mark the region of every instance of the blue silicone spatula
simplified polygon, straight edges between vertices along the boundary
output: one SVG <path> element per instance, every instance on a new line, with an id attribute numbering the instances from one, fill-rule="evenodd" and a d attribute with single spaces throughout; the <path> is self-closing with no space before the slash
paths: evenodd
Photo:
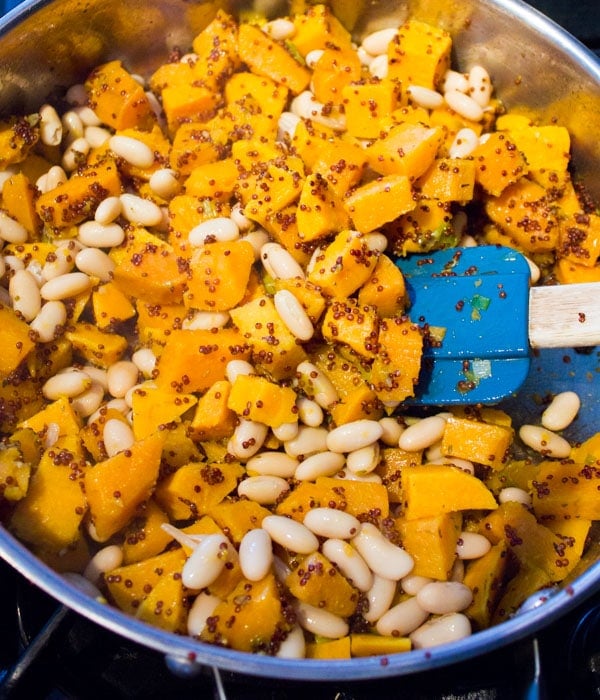
<path id="1" fill-rule="evenodd" d="M 536 348 L 593 346 L 600 343 L 600 284 L 590 283 L 530 287 L 530 266 L 521 254 L 510 248 L 498 246 L 481 246 L 469 248 L 454 248 L 398 259 L 396 263 L 404 274 L 410 303 L 409 313 L 411 320 L 428 329 L 420 378 L 411 405 L 494 404 L 516 392 L 525 380 L 529 370 L 531 350 Z"/>

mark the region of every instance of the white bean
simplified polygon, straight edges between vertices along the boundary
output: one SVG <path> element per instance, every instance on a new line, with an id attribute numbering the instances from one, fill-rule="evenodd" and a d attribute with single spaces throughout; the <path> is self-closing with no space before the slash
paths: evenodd
<path id="1" fill-rule="evenodd" d="M 390 43 L 398 34 L 398 30 L 395 26 L 374 31 L 364 38 L 361 45 L 363 49 L 373 56 L 375 56 L 386 53 Z"/>
<path id="2" fill-rule="evenodd" d="M 46 259 L 42 268 L 42 277 L 44 281 L 48 281 L 54 278 L 71 272 L 75 266 L 75 259 L 77 252 L 73 246 L 73 249 L 67 247 L 57 247 L 53 255 Z"/>
<path id="3" fill-rule="evenodd" d="M 111 132 L 103 127 L 95 125 L 90 125 L 85 127 L 84 132 L 84 137 L 93 149 L 102 147 L 108 142 L 111 136 Z"/>
<path id="4" fill-rule="evenodd" d="M 473 100 L 483 108 L 487 107 L 490 101 L 492 90 L 492 83 L 488 72 L 482 65 L 475 65 L 470 70 L 468 74 L 469 93 Z"/>
<path id="5" fill-rule="evenodd" d="M 99 384 L 105 391 L 108 389 L 107 376 L 107 372 L 103 369 L 90 364 L 83 366 L 82 370 L 90 377 L 94 383 Z"/>
<path id="6" fill-rule="evenodd" d="M 72 172 L 81 166 L 85 164 L 87 156 L 91 148 L 89 142 L 82 136 L 72 141 L 72 142 L 65 150 L 62 157 L 61 164 L 66 172 Z"/>
<path id="7" fill-rule="evenodd" d="M 262 579 L 269 571 L 271 567 L 273 558 L 272 543 L 270 536 L 264 528 L 257 528 L 248 531 L 243 537 L 239 546 L 239 562 L 243 575 L 248 579 L 252 581 L 257 581 Z"/>
<path id="8" fill-rule="evenodd" d="M 66 572 L 62 574 L 63 578 L 77 589 L 92 598 L 104 604 L 107 601 L 97 587 L 89 581 L 82 575 L 74 572 L 73 572 Z"/>
<path id="9" fill-rule="evenodd" d="M 541 426 L 529 425 L 523 425 L 519 430 L 519 436 L 525 445 L 545 456 L 561 459 L 566 458 L 570 455 L 571 447 L 567 440 L 553 432 Z"/>
<path id="10" fill-rule="evenodd" d="M 241 418 L 230 439 L 227 446 L 228 452 L 240 459 L 248 459 L 257 453 L 262 446 L 266 438 L 268 430 L 267 426 L 261 423 Z"/>
<path id="11" fill-rule="evenodd" d="M 357 48 L 356 52 L 360 62 L 363 67 L 368 67 L 373 60 L 374 56 L 365 50 L 362 45 Z"/>
<path id="12" fill-rule="evenodd" d="M 296 405 L 298 412 L 299 420 L 305 425 L 312 427 L 317 427 L 321 425 L 324 419 L 324 414 L 322 409 L 317 402 L 300 395 L 296 401 Z"/>
<path id="13" fill-rule="evenodd" d="M 28 233 L 26 228 L 12 217 L 0 210 L 0 238 L 7 243 L 16 243 L 14 244 L 25 243 L 28 239 Z"/>
<path id="14" fill-rule="evenodd" d="M 236 378 L 241 375 L 255 375 L 255 368 L 248 362 L 244 360 L 230 360 L 226 366 L 226 378 L 232 385 Z"/>
<path id="15" fill-rule="evenodd" d="M 98 383 L 93 381 L 90 387 L 79 395 L 72 399 L 71 404 L 74 411 L 81 417 L 86 418 L 95 413 L 102 404 L 104 397 L 104 388 Z"/>
<path id="16" fill-rule="evenodd" d="M 499 492 L 498 496 L 498 500 L 501 504 L 513 501 L 518 502 L 529 507 L 532 501 L 531 496 L 527 491 L 517 487 L 506 487 Z"/>
<path id="17" fill-rule="evenodd" d="M 111 457 L 132 447 L 135 442 L 135 436 L 130 426 L 122 420 L 116 418 L 112 418 L 106 421 L 103 430 L 103 440 L 105 449 L 109 457 Z"/>
<path id="18" fill-rule="evenodd" d="M 241 481 L 237 490 L 239 495 L 262 505 L 271 505 L 277 503 L 281 496 L 289 490 L 289 484 L 284 478 L 277 476 L 265 475 L 249 476 Z"/>
<path id="19" fill-rule="evenodd" d="M 356 474 L 350 471 L 351 470 L 342 469 L 333 477 L 337 479 L 357 482 L 368 483 L 376 483 L 381 484 L 383 479 L 377 474 L 372 472 L 368 474 L 362 475 Z"/>
<path id="20" fill-rule="evenodd" d="M 290 20 L 283 18 L 277 18 L 268 22 L 261 27 L 263 31 L 277 41 L 283 41 L 287 39 L 291 39 L 294 35 L 296 31 L 295 23 Z"/>
<path id="21" fill-rule="evenodd" d="M 298 429 L 297 435 L 292 439 L 285 442 L 284 447 L 286 454 L 294 458 L 302 456 L 307 457 L 316 453 L 325 451 L 326 449 L 328 431 L 324 428 L 319 427 L 315 428 L 301 425 Z"/>
<path id="22" fill-rule="evenodd" d="M 311 455 L 300 462 L 294 473 L 294 478 L 300 481 L 312 481 L 321 476 L 332 476 L 338 472 L 345 464 L 345 459 L 344 455 L 325 450 Z"/>
<path id="23" fill-rule="evenodd" d="M 294 136 L 297 127 L 301 120 L 300 116 L 291 112 L 283 111 L 278 120 L 278 128 L 277 137 L 279 141 L 284 141 L 287 139 L 291 140 Z"/>
<path id="24" fill-rule="evenodd" d="M 417 598 L 411 597 L 397 604 L 391 608 L 383 615 L 379 619 L 376 624 L 376 629 L 378 633 L 386 636 L 406 636 L 421 626 L 429 617 L 429 613 L 419 605 Z"/>
<path id="25" fill-rule="evenodd" d="M 287 422 L 280 425 L 272 428 L 272 432 L 274 437 L 281 442 L 285 442 L 289 440 L 293 440 L 298 435 L 299 427 L 299 421 L 294 421 L 292 422 Z"/>
<path id="26" fill-rule="evenodd" d="M 345 577 L 359 590 L 364 592 L 369 591 L 373 584 L 373 574 L 366 562 L 356 549 L 347 542 L 337 538 L 330 538 L 325 541 L 322 546 L 322 552 L 324 556 L 337 566 Z"/>
<path id="27" fill-rule="evenodd" d="M 16 256 L 12 255 L 5 255 L 4 257 L 5 269 L 5 273 L 7 269 L 8 271 L 14 272 L 25 269 L 25 265 L 22 259 Z"/>
<path id="28" fill-rule="evenodd" d="M 262 526 L 273 540 L 287 549 L 298 554 L 309 554 L 316 551 L 319 546 L 319 542 L 316 536 L 305 526 L 301 523 L 285 516 L 273 515 L 269 515 L 264 518 L 262 522 Z"/>
<path id="29" fill-rule="evenodd" d="M 372 585 L 369 590 L 365 592 L 365 598 L 368 603 L 368 609 L 363 614 L 364 619 L 368 622 L 373 623 L 380 619 L 389 609 L 394 598 L 397 586 L 396 582 L 374 574 Z"/>
<path id="30" fill-rule="evenodd" d="M 385 417 L 378 420 L 382 428 L 382 434 L 380 439 L 386 446 L 398 446 L 398 442 L 401 435 L 405 428 L 400 424 L 396 418 L 392 417 Z"/>
<path id="31" fill-rule="evenodd" d="M 410 554 L 403 549 L 395 545 L 384 536 L 374 524 L 366 522 L 361 524 L 361 529 L 351 542 L 365 560 L 373 572 L 385 578 L 399 580 L 411 572 L 414 562 Z"/>
<path id="32" fill-rule="evenodd" d="M 472 462 L 458 458 L 452 457 L 442 457 L 432 460 L 427 460 L 427 464 L 433 464 L 454 466 L 461 469 L 466 472 L 471 474 L 475 474 L 475 468 Z"/>
<path id="33" fill-rule="evenodd" d="M 304 517 L 303 524 L 316 535 L 329 538 L 334 538 L 343 540 L 352 538 L 358 531 L 360 527 L 360 521 L 349 513 L 334 508 L 324 507 L 318 507 L 310 510 Z"/>
<path id="34" fill-rule="evenodd" d="M 382 436 L 383 428 L 377 420 L 360 419 L 339 426 L 328 433 L 327 440 L 327 448 L 334 452 L 352 452 L 373 444 Z"/>
<path id="35" fill-rule="evenodd" d="M 435 109 L 439 107 L 443 104 L 444 98 L 442 94 L 432 89 L 417 85 L 409 85 L 406 91 L 410 99 L 419 106 L 428 109 Z"/>
<path id="36" fill-rule="evenodd" d="M 199 590 L 208 586 L 215 581 L 222 571 L 229 558 L 233 556 L 233 546 L 223 534 L 209 534 L 204 536 L 195 548 L 185 563 L 182 570 L 182 581 L 185 586 L 195 590 Z"/>
<path id="37" fill-rule="evenodd" d="M 444 92 L 455 90 L 465 93 L 469 90 L 469 85 L 467 77 L 462 73 L 452 70 L 447 70 L 443 78 L 442 85 Z"/>
<path id="38" fill-rule="evenodd" d="M 80 370 L 74 369 L 70 369 L 59 373 L 49 378 L 44 384 L 42 388 L 43 395 L 49 400 L 53 401 L 63 397 L 71 398 L 77 396 L 90 387 L 92 381 L 86 373 Z"/>
<path id="39" fill-rule="evenodd" d="M 450 90 L 444 93 L 444 99 L 449 107 L 460 116 L 471 121 L 477 122 L 481 120 L 484 114 L 483 109 L 473 98 L 466 94 L 457 90 Z"/>
<path id="40" fill-rule="evenodd" d="M 458 131 L 449 148 L 449 154 L 450 158 L 466 158 L 471 155 L 480 142 L 477 134 L 472 129 L 465 127 Z"/>
<path id="41" fill-rule="evenodd" d="M 73 272 L 60 275 L 49 280 L 40 288 L 40 294 L 44 300 L 52 301 L 63 300 L 75 296 L 88 290 L 92 284 L 90 277 L 86 274 L 82 272 Z"/>
<path id="42" fill-rule="evenodd" d="M 14 311 L 18 312 L 27 322 L 31 321 L 37 316 L 41 309 L 42 302 L 38 285 L 35 277 L 28 270 L 19 270 L 14 273 L 9 282 L 9 293 Z"/>
<path id="43" fill-rule="evenodd" d="M 562 430 L 569 426 L 576 416 L 580 409 L 581 404 L 579 396 L 574 391 L 566 391 L 555 395 L 552 401 L 542 414 L 541 421 L 543 427 L 549 430 L 556 431 Z"/>
<path id="44" fill-rule="evenodd" d="M 220 598 L 202 590 L 195 599 L 189 611 L 187 618 L 187 635 L 194 637 L 198 637 L 205 628 L 207 620 L 212 614 L 221 601 Z"/>
<path id="45" fill-rule="evenodd" d="M 297 95 L 292 101 L 290 107 L 290 111 L 299 117 L 328 127 L 334 130 L 341 131 L 345 130 L 346 126 L 346 122 L 343 115 L 335 116 L 329 116 L 329 109 L 326 110 L 324 104 L 318 101 L 309 89 Z"/>
<path id="46" fill-rule="evenodd" d="M 372 444 L 349 453 L 346 458 L 346 468 L 353 474 L 363 476 L 371 473 L 378 465 L 380 461 L 380 450 L 378 442 Z"/>
<path id="47" fill-rule="evenodd" d="M 86 579 L 93 583 L 97 583 L 100 576 L 120 566 L 123 560 L 123 552 L 121 547 L 117 545 L 108 545 L 97 552 L 90 560 L 84 570 L 83 575 Z"/>
<path id="48" fill-rule="evenodd" d="M 344 619 L 323 609 L 308 604 L 300 601 L 296 606 L 296 612 L 298 621 L 301 627 L 314 634 L 330 639 L 334 639 L 345 637 L 349 631 L 348 625 Z"/>
<path id="49" fill-rule="evenodd" d="M 115 221 L 122 214 L 122 206 L 120 198 L 117 196 L 109 196 L 100 202 L 100 203 L 96 209 L 94 216 L 95 221 L 102 226 L 107 226 Z M 119 243 L 107 243 L 106 246 L 119 245 Z M 81 230 L 86 224 L 81 225 L 79 231 L 79 235 L 81 238 Z M 98 229 L 98 227 L 93 227 L 96 232 L 103 229 Z M 88 222 L 87 225 L 88 226 L 93 222 Z"/>
<path id="50" fill-rule="evenodd" d="M 409 595 L 415 596 L 419 590 L 432 581 L 433 579 L 411 573 L 401 579 L 400 583 L 403 591 Z"/>
<path id="51" fill-rule="evenodd" d="M 88 96 L 87 91 L 84 85 L 80 83 L 78 83 L 71 86 L 67 91 L 65 97 L 67 103 L 73 106 L 84 106 L 87 102 Z"/>
<path id="52" fill-rule="evenodd" d="M 308 361 L 304 361 L 297 366 L 297 372 L 299 376 L 304 382 L 303 387 L 306 392 L 313 392 L 311 398 L 318 403 L 321 407 L 326 409 L 339 400 L 339 396 L 337 391 L 328 377 L 315 365 Z"/>
<path id="53" fill-rule="evenodd" d="M 60 301 L 49 301 L 42 306 L 40 311 L 30 324 L 30 329 L 36 333 L 40 342 L 45 343 L 54 340 L 60 328 L 65 325 L 67 318 L 67 311 L 65 305 Z"/>
<path id="54" fill-rule="evenodd" d="M 284 324 L 293 335 L 300 340 L 307 341 L 314 335 L 314 327 L 308 315 L 295 295 L 288 290 L 283 289 L 276 292 L 273 299 L 277 312 Z"/>
<path id="55" fill-rule="evenodd" d="M 163 221 L 163 213 L 160 207 L 151 200 L 133 194 L 125 193 L 120 196 L 123 216 L 131 223 L 150 227 L 160 225 Z"/>
<path id="56" fill-rule="evenodd" d="M 269 242 L 262 246 L 260 255 L 261 261 L 267 273 L 275 279 L 289 279 L 297 277 L 304 278 L 305 276 L 303 269 L 299 264 L 284 247 L 277 243 Z"/>
<path id="57" fill-rule="evenodd" d="M 456 612 L 460 612 L 469 606 L 473 599 L 473 595 L 471 589 L 467 586 L 461 583 L 452 581 L 434 581 L 423 587 L 417 594 L 416 599 L 421 608 L 432 614 L 443 614 Z"/>
<path id="58" fill-rule="evenodd" d="M 104 252 L 98 248 L 85 248 L 77 253 L 75 260 L 75 265 L 80 271 L 92 276 L 96 277 L 103 282 L 107 282 L 111 280 L 116 266 L 115 262 Z"/>
<path id="59" fill-rule="evenodd" d="M 163 199 L 169 199 L 178 193 L 180 189 L 180 183 L 178 177 L 177 171 L 169 168 L 161 168 L 152 173 L 149 182 L 150 188 L 155 194 Z"/>
<path id="60" fill-rule="evenodd" d="M 387 237 L 383 234 L 377 233 L 370 233 L 365 235 L 364 235 L 363 239 L 365 244 L 369 250 L 378 253 L 383 253 L 386 249 L 388 245 L 388 241 Z"/>
<path id="61" fill-rule="evenodd" d="M 84 126 L 78 114 L 73 110 L 69 110 L 62 115 L 61 120 L 63 128 L 63 137 L 64 141 L 67 145 L 82 137 L 84 133 Z"/>
<path id="62" fill-rule="evenodd" d="M 318 62 L 322 57 L 324 53 L 324 49 L 315 49 L 306 54 L 305 58 L 305 62 L 308 68 L 314 70 Z"/>
<path id="63" fill-rule="evenodd" d="M 231 218 L 238 227 L 239 231 L 248 231 L 252 226 L 253 222 L 245 214 L 241 203 L 237 202 L 232 208 L 230 214 Z M 268 239 L 265 239 L 264 243 Z"/>
<path id="64" fill-rule="evenodd" d="M 132 361 L 122 360 L 111 365 L 107 370 L 108 391 L 114 398 L 123 398 L 127 393 L 138 381 L 138 368 Z"/>
<path id="65" fill-rule="evenodd" d="M 87 105 L 79 105 L 74 108 L 74 112 L 78 115 L 84 127 L 91 126 L 100 126 L 102 122 L 92 108 Z"/>
<path id="66" fill-rule="evenodd" d="M 484 536 L 477 533 L 465 531 L 461 533 L 456 546 L 456 553 L 461 560 L 468 560 L 480 558 L 486 554 L 491 548 L 491 542 Z"/>
<path id="67" fill-rule="evenodd" d="M 246 462 L 246 469 L 249 474 L 253 474 L 267 476 L 275 476 L 285 479 L 293 476 L 299 464 L 298 460 L 284 453 L 275 451 L 265 451 L 252 457 Z"/>
<path id="68" fill-rule="evenodd" d="M 118 157 L 122 158 L 130 164 L 136 167 L 144 169 L 149 168 L 154 164 L 154 154 L 151 148 L 147 144 L 140 140 L 132 137 L 121 135 L 113 135 L 109 140 L 109 147 Z"/>
<path id="69" fill-rule="evenodd" d="M 40 130 L 40 139 L 43 144 L 49 146 L 57 146 L 61 144 L 63 133 L 63 127 L 59 116 L 54 107 L 48 104 L 44 104 L 39 111 L 41 117 L 39 126 Z"/>
<path id="70" fill-rule="evenodd" d="M 152 375 L 156 365 L 157 359 L 153 351 L 149 348 L 141 348 L 132 354 L 131 360 L 136 366 L 139 372 L 146 378 L 150 378 Z"/>
<path id="71" fill-rule="evenodd" d="M 388 58 L 386 54 L 381 54 L 375 57 L 369 64 L 368 68 L 369 72 L 373 77 L 383 80 L 387 77 L 389 68 L 388 65 Z"/>
<path id="72" fill-rule="evenodd" d="M 302 629 L 299 625 L 295 625 L 280 644 L 278 649 L 275 655 L 279 658 L 295 659 L 296 658 L 304 658 L 306 651 L 306 645 L 304 633 Z"/>
<path id="73" fill-rule="evenodd" d="M 411 425 L 403 431 L 399 439 L 399 447 L 406 451 L 419 451 L 431 446 L 441 439 L 446 425 L 446 419 L 438 415 L 434 415 L 422 419 Z"/>
<path id="74" fill-rule="evenodd" d="M 202 222 L 193 228 L 189 233 L 188 238 L 190 245 L 197 247 L 213 241 L 218 241 L 225 242 L 237 240 L 241 234 L 237 225 L 230 217 L 216 217 Z"/>
<path id="75" fill-rule="evenodd" d="M 450 613 L 432 619 L 426 622 L 409 635 L 414 649 L 420 649 L 429 648 L 443 644 L 460 640 L 471 635 L 471 625 L 468 617 L 461 613 Z"/>

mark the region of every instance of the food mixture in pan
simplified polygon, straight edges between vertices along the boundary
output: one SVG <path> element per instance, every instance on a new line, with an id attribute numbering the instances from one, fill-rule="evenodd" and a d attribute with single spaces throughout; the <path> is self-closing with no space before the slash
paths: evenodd
<path id="1" fill-rule="evenodd" d="M 542 401 L 537 425 L 517 425 L 498 407 L 469 406 L 418 414 L 405 407 L 420 373 L 423 348 L 434 339 L 425 319 L 412 319 L 396 257 L 458 245 L 501 244 L 521 250 L 531 263 L 532 283 L 599 281 L 600 219 L 569 170 L 570 135 L 562 125 L 533 123 L 528 116 L 503 110 L 484 65 L 459 72 L 450 65 L 452 42 L 446 31 L 416 20 L 370 34 L 359 44 L 326 6 L 315 5 L 271 22 L 251 14 L 238 21 L 220 10 L 197 37 L 152 74 L 141 78 L 116 59 L 99 66 L 65 93 L 64 101 L 0 123 L 1 350 L 0 355 L 0 514 L 5 525 L 46 563 L 97 597 L 154 626 L 238 650 L 295 658 L 345 658 L 407 651 L 454 641 L 507 619 L 534 592 L 563 582 L 580 561 L 593 520 L 600 519 L 600 434 L 573 445 L 560 434 L 585 407 L 572 391 Z"/>

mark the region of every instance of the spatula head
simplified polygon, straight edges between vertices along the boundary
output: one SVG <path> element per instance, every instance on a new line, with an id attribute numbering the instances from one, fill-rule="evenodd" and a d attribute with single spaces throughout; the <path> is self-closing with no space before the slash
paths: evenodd
<path id="1" fill-rule="evenodd" d="M 528 311 L 530 270 L 526 260 L 515 250 L 498 246 L 480 246 L 471 248 L 452 248 L 424 255 L 414 255 L 396 261 L 405 277 L 410 304 L 409 312 L 411 320 L 426 328 L 426 338 L 422 371 L 412 404 L 433 405 L 482 403 L 491 405 L 516 392 L 525 379 L 529 370 Z"/>

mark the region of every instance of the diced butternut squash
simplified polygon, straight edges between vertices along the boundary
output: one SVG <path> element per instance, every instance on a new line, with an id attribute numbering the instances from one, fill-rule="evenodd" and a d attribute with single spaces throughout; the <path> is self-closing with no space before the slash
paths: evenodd
<path id="1" fill-rule="evenodd" d="M 101 285 L 92 292 L 92 306 L 95 320 L 97 325 L 100 330 L 108 330 L 113 328 L 117 325 L 134 317 L 136 312 L 135 308 L 126 294 L 113 282 L 109 281 Z"/>
<path id="2" fill-rule="evenodd" d="M 162 524 L 169 522 L 167 515 L 158 506 L 153 500 L 149 500 L 143 507 L 140 514 L 133 519 L 124 532 L 123 548 L 123 560 L 125 565 L 139 562 L 159 554 L 163 551 L 172 540 L 172 536 L 162 529 Z"/>
<path id="3" fill-rule="evenodd" d="M 19 222 L 28 232 L 33 239 L 37 238 L 41 225 L 41 221 L 35 207 L 36 193 L 34 187 L 27 176 L 24 173 L 20 172 L 14 174 L 5 181 L 2 190 L 2 204 L 7 214 Z"/>
<path id="4" fill-rule="evenodd" d="M 198 399 L 192 394 L 185 394 L 170 392 L 160 389 L 152 382 L 147 382 L 138 386 L 132 393 L 132 410 L 133 420 L 132 424 L 135 437 L 140 440 L 159 430 L 164 429 L 171 423 L 178 422 L 183 414 L 195 406 Z"/>
<path id="5" fill-rule="evenodd" d="M 356 229 L 363 233 L 371 232 L 414 208 L 414 200 L 408 177 L 402 174 L 390 174 L 371 181 L 354 189 L 344 200 L 344 206 Z"/>
<path id="6" fill-rule="evenodd" d="M 500 195 L 506 187 L 517 182 L 523 175 L 527 174 L 527 161 L 512 139 L 511 135 L 505 133 L 497 132 L 488 135 L 486 139 L 476 147 L 472 155 L 475 163 L 475 179 L 488 193 L 494 196 Z"/>
<path id="7" fill-rule="evenodd" d="M 233 501 L 225 500 L 210 509 L 210 516 L 235 544 L 239 544 L 244 536 L 249 531 L 260 527 L 262 522 L 263 518 L 271 514 L 271 511 L 257 503 L 249 500 L 243 500 Z"/>
<path id="8" fill-rule="evenodd" d="M 463 159 L 437 158 L 432 165 L 419 179 L 416 186 L 422 198 L 436 200 L 442 202 L 458 202 L 463 204 L 469 202 L 473 197 L 474 192 L 476 167 L 474 161 Z"/>
<path id="9" fill-rule="evenodd" d="M 186 85 L 166 86 L 161 93 L 163 107 L 170 132 L 174 133 L 181 124 L 187 122 L 203 122 L 214 115 L 220 100 L 217 94 L 203 85 L 187 84 Z"/>
<path id="10" fill-rule="evenodd" d="M 462 518 L 460 513 L 448 512 L 437 516 L 406 520 L 400 519 L 395 522 L 400 534 L 403 548 L 413 557 L 415 563 L 412 574 L 440 580 L 448 580 L 455 560 L 457 543 L 461 532 Z"/>
<path id="11" fill-rule="evenodd" d="M 348 227 L 350 220 L 348 213 L 344 208 L 341 200 L 330 187 L 326 179 L 321 174 L 317 173 L 308 176 L 305 181 L 298 201 L 297 218 L 298 229 L 300 238 L 303 242 L 309 242 L 323 237 L 329 234 Z"/>
<path id="12" fill-rule="evenodd" d="M 0 326 L 2 329 L 3 346 L 3 351 L 0 355 L 0 377 L 6 377 L 17 368 L 33 348 L 34 343 L 30 336 L 30 332 L 28 324 L 17 316 L 13 309 L 0 303 Z"/>
<path id="13" fill-rule="evenodd" d="M 597 262 L 600 255 L 600 216 L 592 213 L 586 214 L 579 212 L 574 215 L 565 217 L 559 221 L 560 233 L 558 254 L 561 258 L 559 265 L 564 259 L 567 266 L 570 261 L 577 266 L 587 266 L 593 274 L 597 272 Z"/>
<path id="14" fill-rule="evenodd" d="M 353 297 L 346 300 L 333 300 L 326 312 L 322 324 L 322 332 L 324 339 L 334 345 L 340 343 L 348 346 L 358 354 L 367 358 L 373 358 L 377 352 L 378 326 L 378 316 L 375 307 L 360 305 Z"/>
<path id="15" fill-rule="evenodd" d="M 392 127 L 386 135 L 373 143 L 367 151 L 370 166 L 378 173 L 382 175 L 405 175 L 412 182 L 425 173 L 432 164 L 442 141 L 442 129 L 403 123 Z"/>
<path id="16" fill-rule="evenodd" d="M 51 426 L 58 426 L 59 436 L 64 436 L 77 434 L 81 427 L 81 419 L 74 410 L 68 398 L 64 397 L 60 397 L 55 401 L 50 403 L 41 410 L 22 422 L 19 427 L 33 430 L 39 435 L 44 435 Z"/>
<path id="17" fill-rule="evenodd" d="M 306 658 L 313 659 L 351 659 L 351 640 L 349 635 L 336 639 L 331 640 L 323 638 L 315 642 L 309 642 L 306 646 Z"/>
<path id="18" fill-rule="evenodd" d="M 442 440 L 442 452 L 447 456 L 452 456 L 487 465 L 495 469 L 501 469 L 506 460 L 506 455 L 513 438 L 513 430 L 508 427 L 464 418 L 452 417 L 447 421 Z"/>
<path id="19" fill-rule="evenodd" d="M 403 501 L 402 478 L 402 471 L 405 466 L 419 466 L 422 462 L 422 450 L 411 451 L 407 451 L 397 447 L 385 447 L 381 452 L 381 461 L 374 471 L 381 477 L 382 483 L 386 486 L 390 503 L 400 503 Z"/>
<path id="20" fill-rule="evenodd" d="M 72 344 L 74 349 L 84 360 L 100 367 L 107 368 L 122 357 L 127 348 L 127 339 L 119 334 L 102 331 L 92 324 L 80 322 L 73 325 L 71 329 L 65 335 Z"/>
<path id="21" fill-rule="evenodd" d="M 327 5 L 323 4 L 309 5 L 304 14 L 299 14 L 294 17 L 294 22 L 296 29 L 294 36 L 294 45 L 304 58 L 311 50 L 325 49 L 328 44 L 340 46 L 348 46 L 351 42 L 351 35 Z"/>
<path id="22" fill-rule="evenodd" d="M 184 184 L 186 194 L 197 198 L 228 199 L 234 191 L 239 172 L 237 164 L 231 157 L 216 162 L 199 165 L 191 171 Z"/>
<path id="23" fill-rule="evenodd" d="M 313 68 L 311 79 L 312 92 L 318 102 L 338 107 L 344 104 L 344 113 L 346 108 L 346 102 L 344 88 L 361 78 L 361 65 L 355 50 L 350 46 L 335 46 L 331 45 L 325 48 Z"/>
<path id="24" fill-rule="evenodd" d="M 239 375 L 233 383 L 227 403 L 228 407 L 245 419 L 263 423 L 275 429 L 285 423 L 297 421 L 296 392 L 289 387 L 279 385 L 259 375 Z"/>
<path id="25" fill-rule="evenodd" d="M 17 445 L 13 444 L 6 447 L 0 448 L 0 501 L 2 500 L 15 502 L 21 500 L 27 493 L 31 472 L 31 464 L 27 462 L 24 455 Z"/>
<path id="26" fill-rule="evenodd" d="M 399 100 L 399 86 L 395 81 L 371 78 L 358 82 L 354 82 L 343 87 L 342 91 L 347 130 L 348 134 L 359 139 L 375 139 L 380 137 L 388 127 Z"/>
<path id="27" fill-rule="evenodd" d="M 228 401 L 231 390 L 231 383 L 225 379 L 217 381 L 199 398 L 194 415 L 189 427 L 191 433 L 197 440 L 218 440 L 222 438 L 231 436 L 235 428 L 237 418 L 233 410 L 229 408 Z"/>
<path id="28" fill-rule="evenodd" d="M 503 591 L 509 560 L 508 546 L 506 540 L 501 540 L 491 548 L 488 552 L 478 559 L 467 562 L 463 583 L 473 591 L 473 600 L 465 612 L 470 620 L 474 622 L 478 629 L 486 629 L 490 624 L 492 615 Z"/>
<path id="29" fill-rule="evenodd" d="M 557 461 L 544 461 L 540 466 L 532 483 L 532 503 L 535 514 L 543 523 L 545 519 L 553 520 L 558 519 L 575 519 L 579 518 L 591 520 L 600 520 L 600 467 L 596 464 L 592 465 L 565 463 Z"/>
<path id="30" fill-rule="evenodd" d="M 358 291 L 358 301 L 360 305 L 374 306 L 381 317 L 389 317 L 400 315 L 404 311 L 406 303 L 406 285 L 402 272 L 387 255 L 381 254 L 371 276 Z"/>
<path id="31" fill-rule="evenodd" d="M 409 637 L 403 637 L 381 636 L 375 634 L 361 633 L 352 633 L 350 636 L 350 649 L 352 657 L 377 656 L 379 655 L 384 656 L 391 654 L 406 652 L 412 650 L 412 643 Z"/>

